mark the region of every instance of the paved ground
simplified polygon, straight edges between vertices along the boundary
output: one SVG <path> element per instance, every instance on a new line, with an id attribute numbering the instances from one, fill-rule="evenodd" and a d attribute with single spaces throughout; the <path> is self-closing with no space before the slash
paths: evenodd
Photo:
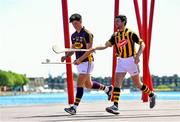
<path id="1" fill-rule="evenodd" d="M 160 121 L 164 122 L 165 121 L 170 122 L 174 121 L 175 122 L 180 122 L 180 101 L 157 101 L 157 106 L 153 109 L 149 109 L 149 104 L 147 103 L 143 103 L 140 101 L 120 101 L 120 115 L 114 115 L 110 114 L 105 111 L 105 108 L 112 104 L 109 102 L 103 102 L 85 103 L 81 103 L 79 107 L 77 115 L 68 115 L 68 114 L 64 112 L 64 107 L 68 107 L 68 105 L 62 104 L 52 104 L 40 105 L 22 106 L 0 107 L 0 122 L 16 122 L 14 121 L 23 122 L 54 122 L 58 121 L 69 122 L 78 122 L 80 121 L 85 122 L 89 121 L 94 122 L 117 122 L 115 121 L 122 122 L 127 121 L 125 122 L 134 121 L 138 121 L 136 122 L 144 121 L 142 122 Z"/>

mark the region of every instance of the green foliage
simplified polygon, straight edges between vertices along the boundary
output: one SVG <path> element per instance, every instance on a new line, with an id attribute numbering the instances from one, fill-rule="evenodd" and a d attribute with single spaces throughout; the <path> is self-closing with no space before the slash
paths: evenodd
<path id="1" fill-rule="evenodd" d="M 11 73 L 14 77 L 15 88 L 17 86 L 22 86 L 24 82 L 22 76 L 16 73 Z"/>
<path id="2" fill-rule="evenodd" d="M 169 87 L 171 86 L 166 85 L 159 85 L 158 87 L 157 85 L 156 91 L 170 91 L 173 90 Z"/>
<path id="3" fill-rule="evenodd" d="M 5 72 L 0 70 L 0 86 L 6 86 L 7 84 L 8 78 Z"/>
<path id="4" fill-rule="evenodd" d="M 20 87 L 21 87 L 26 84 L 28 84 L 26 83 L 30 80 L 26 78 L 27 77 L 21 74 L 15 73 L 10 71 L 6 72 L 8 71 L 4 71 L 0 70 L 0 86 L 7 86 L 11 88 L 19 86 Z"/>
<path id="5" fill-rule="evenodd" d="M 166 85 L 160 85 L 156 88 L 159 89 L 170 89 L 170 87 Z"/>
<path id="6" fill-rule="evenodd" d="M 5 86 L 12 87 L 14 84 L 13 80 L 11 76 L 8 72 L 0 70 L 0 86 Z"/>
<path id="7" fill-rule="evenodd" d="M 23 85 L 27 84 L 29 81 L 29 80 L 26 76 L 21 74 L 21 76 L 23 80 Z"/>

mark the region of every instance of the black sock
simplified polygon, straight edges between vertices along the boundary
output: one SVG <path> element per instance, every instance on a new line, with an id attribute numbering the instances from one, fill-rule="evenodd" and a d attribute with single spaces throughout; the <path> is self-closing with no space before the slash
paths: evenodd
<path id="1" fill-rule="evenodd" d="M 74 105 L 78 106 L 83 95 L 83 91 L 84 91 L 83 87 L 77 87 L 77 91 L 75 100 Z"/>
<path id="2" fill-rule="evenodd" d="M 119 87 L 115 87 L 113 91 L 113 101 L 115 106 L 118 107 L 119 98 L 120 94 L 120 88 Z"/>
<path id="3" fill-rule="evenodd" d="M 143 84 L 142 88 L 141 86 L 141 91 L 143 91 L 143 92 L 148 94 L 150 98 L 151 97 L 154 96 L 154 93 L 149 89 L 147 85 Z"/>

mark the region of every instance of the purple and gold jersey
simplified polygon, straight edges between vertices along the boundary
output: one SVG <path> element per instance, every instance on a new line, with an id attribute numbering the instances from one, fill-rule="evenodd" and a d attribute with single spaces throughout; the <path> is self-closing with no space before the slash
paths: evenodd
<path id="1" fill-rule="evenodd" d="M 91 43 L 92 45 L 93 41 L 93 35 L 87 30 L 83 27 L 79 33 L 77 31 L 72 34 L 71 38 L 72 44 L 73 44 L 75 49 L 87 49 L 87 47 L 86 47 L 88 43 Z M 77 51 L 76 53 L 75 51 L 76 59 L 77 59 L 82 56 L 85 52 L 83 51 Z M 83 62 L 90 61 L 94 61 L 93 55 L 91 53 L 87 58 L 82 61 Z"/>
<path id="2" fill-rule="evenodd" d="M 140 39 L 137 35 L 138 34 L 136 34 L 128 29 L 127 27 L 125 30 L 121 32 L 119 31 L 115 32 L 111 37 L 108 42 L 112 45 L 115 45 L 116 51 L 116 53 L 117 57 L 126 58 L 136 55 L 135 44 L 135 43 L 140 44 L 144 41 Z M 123 40 L 124 46 L 121 46 L 121 43 Z"/>

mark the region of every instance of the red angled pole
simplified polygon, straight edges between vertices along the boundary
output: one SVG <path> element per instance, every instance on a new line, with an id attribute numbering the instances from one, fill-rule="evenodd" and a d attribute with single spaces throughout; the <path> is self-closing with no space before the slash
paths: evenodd
<path id="1" fill-rule="evenodd" d="M 148 51 L 148 65 L 149 63 L 150 51 L 151 43 L 152 29 L 153 23 L 154 9 L 155 4 L 155 0 L 151 0 L 150 12 L 149 21 L 148 37 L 148 43 L 149 41 L 148 45 L 147 45 L 149 50 Z M 151 89 L 153 92 L 154 88 L 153 90 L 152 78 L 150 74 L 150 70 L 148 67 L 148 75 L 149 73 L 148 78 L 150 91 Z"/>
<path id="2" fill-rule="evenodd" d="M 155 0 L 151 0 L 150 14 L 149 21 L 149 28 L 148 30 L 147 14 L 147 10 L 148 4 L 147 0 L 143 0 L 142 3 L 143 8 L 142 13 L 143 11 L 143 16 L 142 18 L 143 22 L 141 25 L 140 11 L 139 13 L 138 1 L 136 0 L 134 0 L 134 4 L 136 16 L 138 27 L 140 35 L 140 36 L 144 41 L 146 45 L 145 52 L 144 50 L 143 57 L 143 81 L 152 91 L 153 89 L 152 79 L 151 77 L 149 67 L 149 58 L 150 52 L 151 38 L 152 30 L 153 18 L 154 10 Z M 148 95 L 143 93 L 142 96 L 142 98 L 143 102 L 147 102 L 148 100 Z"/>
<path id="3" fill-rule="evenodd" d="M 114 45 L 113 48 L 113 61 L 112 74 L 112 83 L 113 87 L 115 83 L 115 74 L 117 62 L 116 57 L 116 50 Z M 119 0 L 115 0 L 114 7 L 114 16 L 113 21 L 116 15 L 117 16 L 119 13 Z M 117 30 L 115 26 L 115 23 L 114 26 L 114 32 Z"/>
<path id="4" fill-rule="evenodd" d="M 150 12 L 149 21 L 149 28 L 148 33 L 149 31 L 148 35 L 149 45 L 148 43 L 149 49 L 149 55 L 150 53 L 151 40 L 152 32 L 153 20 L 154 12 L 155 0 L 151 0 Z M 149 59 L 149 56 L 148 57 Z"/>
<path id="5" fill-rule="evenodd" d="M 113 59 L 112 64 L 113 62 L 112 67 L 112 84 L 114 87 L 115 81 L 115 75 L 116 71 L 115 73 L 116 69 L 117 61 L 116 54 L 116 50 L 114 45 L 113 47 Z M 114 19 L 113 17 L 114 22 L 116 21 L 114 20 L 115 16 L 119 15 L 119 0 L 115 0 L 114 4 Z M 114 32 L 118 31 L 117 30 L 116 26 L 115 28 L 115 23 L 114 24 Z M 113 99 L 112 100 L 113 102 Z"/>
<path id="6" fill-rule="evenodd" d="M 114 9 L 114 19 L 115 17 L 115 16 L 119 15 L 119 6 L 120 0 L 115 0 Z M 114 26 L 114 32 L 118 31 L 117 30 L 116 26 L 115 28 L 115 23 Z"/>
<path id="7" fill-rule="evenodd" d="M 143 0 L 142 3 L 142 7 L 143 11 L 142 9 L 143 15 L 142 14 L 143 22 L 143 27 L 142 29 L 143 33 L 142 32 L 143 36 L 142 36 L 145 43 L 146 47 L 143 53 L 143 79 L 144 85 L 145 83 L 148 87 L 149 86 L 148 77 L 149 73 L 148 75 L 149 72 L 148 71 L 149 66 L 148 65 L 148 49 L 149 51 L 148 47 L 150 47 L 146 45 L 150 44 L 148 42 L 148 33 L 147 18 L 147 0 Z M 147 102 L 148 100 L 148 94 L 143 93 L 142 97 L 143 101 L 143 102 Z"/>
<path id="8" fill-rule="evenodd" d="M 136 16 L 138 27 L 140 37 L 142 38 L 142 26 L 140 14 L 139 9 L 138 1 L 136 0 L 134 0 L 134 5 Z"/>
<path id="9" fill-rule="evenodd" d="M 67 0 L 62 0 L 62 4 L 63 20 L 64 34 L 64 38 L 65 48 L 70 48 L 70 39 L 69 28 L 68 13 L 68 5 Z M 67 74 L 66 72 L 67 78 L 67 82 L 68 98 L 68 102 L 69 104 L 73 104 L 74 102 L 74 85 L 72 73 L 72 65 L 70 64 L 66 64 L 66 68 Z M 71 62 L 71 58 L 70 57 L 66 59 L 66 62 Z"/>

